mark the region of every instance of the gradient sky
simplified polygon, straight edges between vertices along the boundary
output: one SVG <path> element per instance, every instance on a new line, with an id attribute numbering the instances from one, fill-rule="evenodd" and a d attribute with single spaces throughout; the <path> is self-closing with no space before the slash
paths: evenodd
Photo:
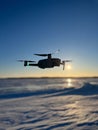
<path id="1" fill-rule="evenodd" d="M 26 77 L 47 76 L 98 76 L 98 0 L 1 0 L 0 3 L 0 77 Z M 39 57 L 32 55 L 35 53 L 49 53 L 54 52 L 60 48 L 60 53 L 52 55 L 54 57 L 58 57 L 63 60 L 68 59 L 73 59 L 72 66 L 72 70 L 62 70 L 62 66 L 57 68 L 47 69 L 42 69 L 34 67 L 24 67 L 22 63 L 15 61 L 19 59 L 38 60 L 44 57 Z"/>

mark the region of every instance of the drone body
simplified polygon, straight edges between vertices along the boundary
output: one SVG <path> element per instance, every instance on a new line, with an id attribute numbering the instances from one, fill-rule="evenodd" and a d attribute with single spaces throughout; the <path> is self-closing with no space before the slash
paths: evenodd
<path id="1" fill-rule="evenodd" d="M 33 63 L 36 61 L 23 60 L 19 60 L 17 61 L 24 62 L 24 66 L 36 66 L 43 69 L 48 68 L 52 68 L 56 66 L 60 67 L 58 66 L 63 65 L 63 71 L 65 67 L 65 62 L 71 62 L 71 60 L 65 60 L 61 62 L 61 59 L 57 58 L 52 58 L 52 55 L 51 57 L 52 54 L 36 54 L 34 55 L 41 56 L 45 56 L 43 57 L 47 56 L 47 58 L 46 59 L 42 59 L 37 62 L 39 63 Z"/>
<path id="2" fill-rule="evenodd" d="M 51 60 L 47 59 L 43 59 L 38 61 L 38 64 L 29 64 L 29 66 L 38 66 L 38 67 L 43 69 L 48 68 L 53 68 L 55 66 L 60 66 L 60 59 L 56 58 L 52 58 Z"/>

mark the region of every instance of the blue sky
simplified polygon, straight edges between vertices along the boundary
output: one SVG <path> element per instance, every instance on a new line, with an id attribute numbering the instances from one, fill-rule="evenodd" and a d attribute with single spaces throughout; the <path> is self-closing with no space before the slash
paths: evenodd
<path id="1" fill-rule="evenodd" d="M 0 77 L 21 77 L 49 76 L 98 76 L 98 56 L 97 58 L 98 50 L 98 1 L 96 0 L 13 0 L 2 0 L 0 3 Z M 62 71 L 62 67 L 58 68 L 48 69 L 42 70 L 38 68 L 32 67 L 25 68 L 22 63 L 19 63 L 15 60 L 19 59 L 23 59 L 38 60 L 42 57 L 37 57 L 32 54 L 37 53 L 47 53 L 54 52 L 60 48 L 60 54 L 54 54 L 53 57 L 58 57 L 62 59 L 62 60 L 67 59 L 71 59 L 73 60 L 72 64 L 72 68 L 69 72 L 69 70 Z"/>

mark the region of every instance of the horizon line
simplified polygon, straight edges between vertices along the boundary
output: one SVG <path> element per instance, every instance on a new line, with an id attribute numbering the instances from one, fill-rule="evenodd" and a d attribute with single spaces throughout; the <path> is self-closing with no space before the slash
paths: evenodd
<path id="1" fill-rule="evenodd" d="M 0 77 L 0 79 L 35 79 L 40 78 L 38 79 L 45 78 L 98 78 L 98 76 L 64 76 L 66 77 L 62 76 L 63 77 L 59 76 L 61 77 L 57 76 L 52 76 L 54 77 L 50 76 L 43 76 L 41 77 Z"/>

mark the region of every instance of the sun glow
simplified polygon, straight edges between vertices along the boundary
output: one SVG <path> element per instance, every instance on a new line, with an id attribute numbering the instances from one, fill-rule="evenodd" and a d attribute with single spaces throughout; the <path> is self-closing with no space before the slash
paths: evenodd
<path id="1" fill-rule="evenodd" d="M 66 69 L 70 70 L 72 68 L 71 64 L 66 64 Z"/>

